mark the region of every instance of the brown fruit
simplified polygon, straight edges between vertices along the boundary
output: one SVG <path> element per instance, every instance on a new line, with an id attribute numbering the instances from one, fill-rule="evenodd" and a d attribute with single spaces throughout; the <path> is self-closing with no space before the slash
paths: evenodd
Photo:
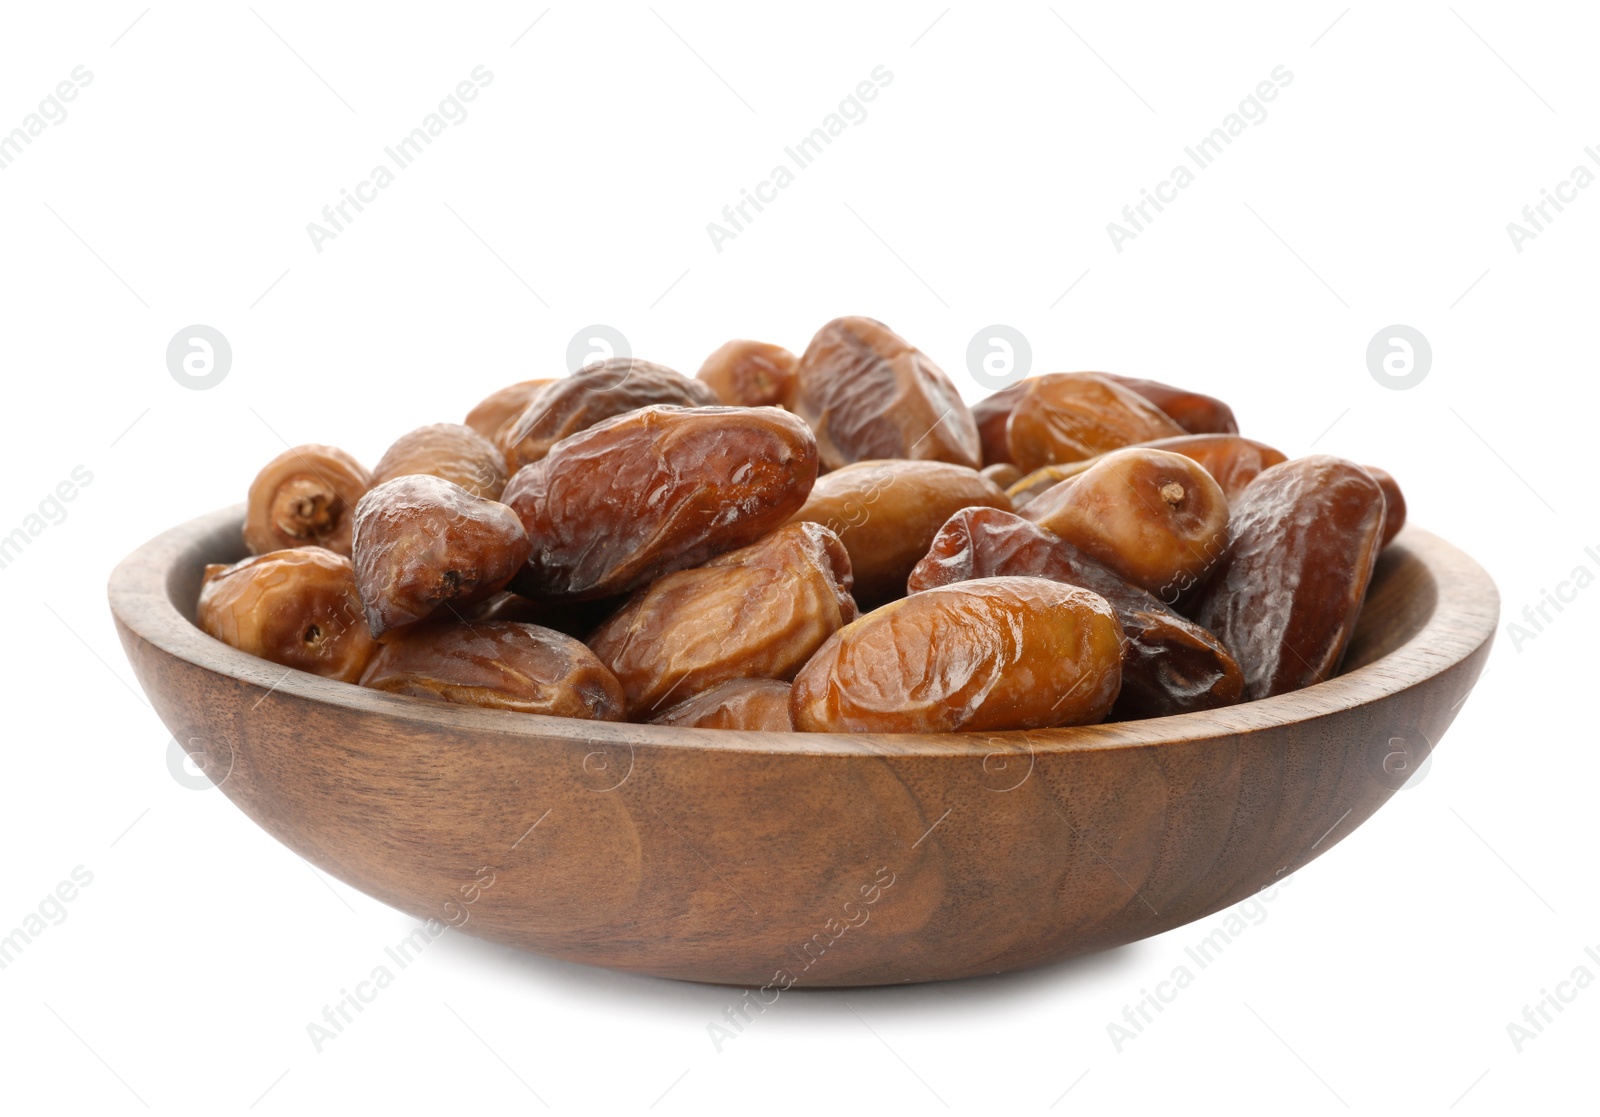
<path id="1" fill-rule="evenodd" d="M 784 347 L 758 341 L 734 340 L 726 343 L 709 356 L 699 370 L 696 378 L 711 388 L 721 403 L 731 406 L 788 406 L 793 397 L 796 381 L 797 357 Z"/>
<path id="2" fill-rule="evenodd" d="M 1125 637 L 1121 690 L 1110 716 L 1116 720 L 1163 716 L 1220 707 L 1240 701 L 1244 679 L 1239 665 L 1214 636 L 1070 544 L 1022 517 L 996 509 L 969 508 L 955 514 L 942 528 L 907 582 L 912 594 L 940 586 L 981 578 L 1016 576 L 1041 577 L 1090 590 L 1104 598 L 1115 611 Z"/>
<path id="3" fill-rule="evenodd" d="M 469 426 L 451 423 L 440 423 L 421 427 L 402 436 L 392 444 L 374 468 L 372 476 L 373 487 L 407 475 L 430 475 L 454 483 L 475 496 L 498 501 L 507 477 L 502 456 L 494 444 Z"/>
<path id="4" fill-rule="evenodd" d="M 466 605 L 489 597 L 504 588 L 528 558 L 530 545 L 519 518 L 508 506 L 477 496 L 442 478 L 421 474 L 403 475 L 373 488 L 356 507 L 353 554 L 356 582 L 373 637 L 381 636 L 389 629 L 419 621 L 444 604 Z"/>
<path id="5" fill-rule="evenodd" d="M 969 581 L 931 589 L 884 606 L 836 632 L 794 679 L 790 712 L 797 730 L 812 732 L 937 732 L 1017 730 L 1093 723 L 1102 719 L 1115 701 L 1121 680 L 1121 629 L 1108 602 L 1088 590 L 1044 579 L 1003 577 Z"/>
<path id="6" fill-rule="evenodd" d="M 1380 547 L 1386 547 L 1405 525 L 1407 508 L 1404 496 L 1395 479 L 1385 470 L 1372 466 L 1365 466 L 1366 471 L 1377 481 L 1385 496 L 1385 515 Z"/>
<path id="7" fill-rule="evenodd" d="M 515 588 L 529 596 L 593 599 L 630 591 L 672 571 L 698 566 L 722 553 L 754 542 L 790 518 L 803 505 L 817 475 L 816 441 L 803 420 L 779 409 L 649 407 L 607 420 L 560 443 L 544 458 L 516 474 L 503 495 L 525 524 L 534 551 Z"/>
<path id="8" fill-rule="evenodd" d="M 263 554 L 287 548 L 319 546 L 347 556 L 350 552 L 353 508 L 372 484 L 370 473 L 345 452 L 334 447 L 310 444 L 292 448 L 274 458 L 260 471 L 250 486 L 243 536 L 246 547 L 254 554 Z"/>
<path id="9" fill-rule="evenodd" d="M 815 430 L 822 466 L 830 471 L 854 462 L 876 459 L 909 459 L 943 461 L 979 469 L 982 451 L 973 417 L 949 378 L 931 360 L 882 323 L 861 316 L 833 319 L 819 330 L 799 360 L 794 408 Z"/>
<path id="10" fill-rule="evenodd" d="M 470 410 L 463 422 L 493 443 L 502 427 L 525 411 L 535 394 L 542 388 L 554 382 L 549 378 L 525 380 L 502 388 L 486 397 Z"/>
<path id="11" fill-rule="evenodd" d="M 1263 443 L 1236 435 L 1220 434 L 1194 434 L 1152 441 L 1143 445 L 1180 454 L 1197 462 L 1211 474 L 1231 502 L 1263 470 L 1287 460 L 1286 455 Z"/>
<path id="12" fill-rule="evenodd" d="M 1239 429 L 1232 409 L 1219 399 L 1152 380 L 1103 373 L 1099 374 L 1134 391 L 1155 405 L 1189 434 L 1237 434 Z"/>
<path id="13" fill-rule="evenodd" d="M 851 563 L 838 537 L 817 523 L 798 523 L 782 527 L 759 542 L 717 557 L 702 567 L 670 573 L 638 592 L 588 639 L 588 644 L 623 684 L 631 717 L 646 717 L 727 680 L 739 678 L 790 679 L 832 633 L 858 615 L 851 594 Z"/>
<path id="14" fill-rule="evenodd" d="M 971 410 L 979 435 L 982 452 L 982 461 L 987 465 L 1013 464 L 1008 441 L 1007 429 L 1010 416 L 1017 402 L 1027 389 L 1027 381 L 1023 380 L 997 391 L 972 405 Z"/>
<path id="15" fill-rule="evenodd" d="M 387 637 L 361 679 L 361 685 L 378 690 L 474 706 L 561 717 L 609 721 L 623 721 L 623 698 L 620 684 L 579 640 L 536 625 L 516 622 L 468 623 L 438 619 L 397 631 Z"/>
<path id="16" fill-rule="evenodd" d="M 1220 557 L 1228 541 L 1229 506 L 1217 482 L 1194 460 L 1165 451 L 1138 447 L 1106 453 L 1080 475 L 1048 490 L 1028 503 L 1022 514 L 1166 602 L 1175 602 Z"/>
<path id="17" fill-rule="evenodd" d="M 683 727 L 769 732 L 791 732 L 794 728 L 789 714 L 790 688 L 788 683 L 765 679 L 733 679 L 677 704 L 655 719 L 651 724 Z"/>
<path id="18" fill-rule="evenodd" d="M 1022 479 L 1022 473 L 1015 466 L 1008 463 L 996 463 L 985 467 L 979 472 L 1004 490 Z"/>
<path id="19" fill-rule="evenodd" d="M 366 628 L 349 558 L 320 547 L 310 546 L 261 554 L 231 565 L 208 564 L 197 604 L 196 624 L 209 635 L 247 653 L 286 666 L 346 682 L 356 682 L 378 648 Z"/>
<path id="20" fill-rule="evenodd" d="M 1132 390 L 1094 373 L 1056 373 L 1023 380 L 1025 388 L 1014 405 L 1008 424 L 1008 442 L 1012 462 L 1026 473 L 1047 465 L 1078 461 L 1133 444 L 1187 433 L 1155 406 Z"/>
<path id="21" fill-rule="evenodd" d="M 512 473 L 545 457 L 555 443 L 608 419 L 649 405 L 716 406 L 720 401 L 710 387 L 662 365 L 630 358 L 613 358 L 584 368 L 542 389 L 520 416 L 503 426 L 499 438 L 507 469 Z"/>
<path id="22" fill-rule="evenodd" d="M 969 468 L 942 462 L 889 460 L 854 463 L 820 477 L 794 520 L 820 523 L 839 535 L 850 557 L 857 599 L 870 607 L 904 594 L 906 578 L 944 522 L 959 509 L 977 505 L 1009 509 L 1010 503 L 998 485 Z"/>
<path id="23" fill-rule="evenodd" d="M 1363 468 L 1333 456 L 1317 455 L 1287 462 L 1266 470 L 1245 489 L 1233 506 L 1232 544 L 1198 598 L 1193 614 L 1196 621 L 1213 632 L 1234 652 L 1245 672 L 1246 699 L 1253 700 L 1291 691 L 1325 680 L 1333 675 L 1352 634 L 1381 544 L 1386 502 L 1378 482 Z"/>

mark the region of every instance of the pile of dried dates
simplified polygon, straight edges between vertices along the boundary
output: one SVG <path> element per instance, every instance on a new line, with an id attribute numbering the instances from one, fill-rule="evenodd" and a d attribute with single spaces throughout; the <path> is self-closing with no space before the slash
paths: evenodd
<path id="1" fill-rule="evenodd" d="M 1171 715 L 1268 697 L 1329 679 L 1349 642 L 1379 552 L 1403 526 L 1405 501 L 1388 473 L 1322 454 L 1294 460 L 1239 433 L 1231 408 L 1217 399 L 1155 382 L 1097 373 L 1057 373 L 1026 378 L 969 408 L 935 362 L 878 321 L 854 316 L 827 323 L 800 357 L 774 344 L 733 340 L 710 356 L 695 379 L 640 359 L 607 360 L 561 379 L 524 381 L 491 394 L 458 423 L 429 425 L 400 437 L 370 471 L 334 446 L 300 445 L 267 464 L 250 487 L 243 539 L 253 558 L 206 568 L 197 621 L 212 637 L 279 664 L 401 695 L 563 717 L 747 730 L 918 732 L 1019 730 Z"/>

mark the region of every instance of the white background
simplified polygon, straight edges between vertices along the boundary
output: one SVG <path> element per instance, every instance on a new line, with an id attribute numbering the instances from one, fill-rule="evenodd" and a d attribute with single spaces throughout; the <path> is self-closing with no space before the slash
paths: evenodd
<path id="1" fill-rule="evenodd" d="M 1503 626 L 1485 677 L 1420 781 L 1278 893 L 1266 913 L 1120 1054 L 1106 1029 L 1219 920 L 1050 969 L 958 984 L 789 995 L 719 1054 L 706 1035 L 730 994 L 527 957 L 450 931 L 319 1055 L 305 1029 L 416 923 L 318 873 L 248 822 L 219 792 L 186 790 L 166 770 L 168 734 L 138 694 L 109 622 L 103 584 L 114 561 L 161 529 L 241 498 L 254 471 L 288 442 L 333 441 L 370 464 L 397 433 L 451 419 L 503 382 L 562 373 L 569 338 L 595 321 L 621 329 L 637 354 L 688 371 L 732 335 L 803 347 L 815 327 L 839 313 L 878 316 L 928 352 L 977 399 L 963 354 L 979 328 L 1005 322 L 1029 336 L 1036 371 L 1097 367 L 1188 384 L 1232 400 L 1247 432 L 1297 455 L 1313 448 L 1389 467 L 1406 488 L 1413 520 L 1460 545 L 1492 571 L 1509 621 L 1600 548 L 1595 510 L 1594 253 L 1600 188 L 1587 189 L 1518 254 L 1505 229 L 1600 143 L 1592 12 L 1578 6 L 1310 5 L 832 5 L 478 6 L 133 4 L 7 6 L 0 27 L 0 130 L 17 126 L 79 64 L 94 80 L 0 175 L 0 313 L 6 449 L 0 535 L 82 464 L 94 480 L 0 577 L 8 729 L 0 808 L 0 931 L 16 925 L 79 864 L 94 880 L 0 977 L 0 1103 L 9 1111 L 310 1113 L 394 1109 L 941 1112 L 1171 1110 L 1494 1113 L 1590 1098 L 1600 987 L 1590 987 L 1519 1054 L 1506 1027 L 1600 946 L 1596 875 L 1595 588 L 1517 649 Z M 1269 110 L 1119 255 L 1105 230 L 1279 64 L 1294 74 Z M 453 126 L 319 254 L 305 229 L 480 64 L 494 79 Z M 847 131 L 720 254 L 705 229 L 880 64 L 894 79 Z M 1407 392 L 1380 387 L 1364 363 L 1369 338 L 1394 322 L 1420 328 L 1434 347 L 1431 373 Z M 195 322 L 222 330 L 235 353 L 227 379 L 205 392 L 178 385 L 163 360 L 169 338 Z"/>

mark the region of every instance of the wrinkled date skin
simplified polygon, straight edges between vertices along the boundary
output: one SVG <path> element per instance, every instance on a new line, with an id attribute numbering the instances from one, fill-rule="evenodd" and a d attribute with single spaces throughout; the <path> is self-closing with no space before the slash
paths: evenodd
<path id="1" fill-rule="evenodd" d="M 776 408 L 680 408 L 656 406 L 618 416 L 562 441 L 544 458 L 515 474 L 504 495 L 524 523 L 534 551 L 514 588 L 525 595 L 579 600 L 605 597 L 633 590 L 673 571 L 699 566 L 717 555 L 753 543 L 789 519 L 803 505 L 817 477 L 817 448 L 812 433 L 802 419 Z"/>
<path id="2" fill-rule="evenodd" d="M 437 619 L 397 631 L 387 637 L 361 679 L 361 685 L 378 690 L 474 706 L 561 717 L 608 721 L 623 721 L 624 703 L 620 683 L 579 640 L 537 625 L 505 621 L 467 624 Z"/>
<path id="3" fill-rule="evenodd" d="M 1151 402 L 1183 429 L 1191 434 L 1237 434 L 1239 429 L 1231 407 L 1219 399 L 1153 380 L 1102 373 L 1106 378 L 1132 390 Z"/>
<path id="4" fill-rule="evenodd" d="M 1254 700 L 1310 686 L 1333 676 L 1353 631 L 1381 544 L 1385 512 L 1384 496 L 1378 482 L 1363 468 L 1333 456 L 1315 455 L 1271 467 L 1248 486 L 1234 506 L 1231 545 L 1191 611 L 1195 621 L 1216 634 L 1235 654 L 1245 671 L 1247 699 Z"/>
<path id="5" fill-rule="evenodd" d="M 1385 496 L 1385 515 L 1380 547 L 1387 547 L 1403 527 L 1406 521 L 1407 507 L 1403 494 L 1395 479 L 1385 470 L 1372 466 L 1365 466 L 1366 471 L 1377 481 Z"/>
<path id="6" fill-rule="evenodd" d="M 946 374 L 930 359 L 882 323 L 863 317 L 844 317 L 829 322 L 816 333 L 798 364 L 794 408 L 815 430 L 822 466 L 829 471 L 862 460 L 903 459 L 944 461 L 979 469 L 983 463 L 976 425 L 969 409 Z"/>
<path id="7" fill-rule="evenodd" d="M 809 732 L 929 732 L 1017 730 L 1093 723 L 1103 719 L 1117 697 L 1121 679 L 1121 628 L 1108 602 L 1090 591 L 1039 578 L 1003 577 L 968 581 L 926 590 L 871 612 L 833 635 L 794 679 L 790 712 L 797 730 Z"/>
<path id="8" fill-rule="evenodd" d="M 1028 382 L 1024 380 L 995 392 L 970 407 L 979 435 L 983 462 L 987 465 L 1013 465 L 1008 439 L 1007 429 L 1010 416 L 1017 402 L 1028 388 Z"/>
<path id="9" fill-rule="evenodd" d="M 1229 506 L 1217 482 L 1198 463 L 1182 455 L 1140 447 L 1106 453 L 1080 475 L 1054 487 L 1027 503 L 1021 514 L 1074 545 L 1130 581 L 1169 603 L 1176 601 L 1221 557 L 1228 540 Z"/>
<path id="10" fill-rule="evenodd" d="M 494 444 L 465 424 L 441 423 L 422 427 L 405 434 L 390 446 L 373 470 L 372 481 L 374 487 L 406 475 L 429 475 L 452 482 L 476 496 L 498 501 L 507 478 L 502 456 Z"/>
<path id="11" fill-rule="evenodd" d="M 1056 373 L 1023 380 L 1026 387 L 1013 407 L 1006 429 L 1012 462 L 1026 473 L 1047 465 L 1078 461 L 1136 443 L 1187 433 L 1154 405 L 1130 389 L 1093 373 Z"/>
<path id="12" fill-rule="evenodd" d="M 374 487 L 356 507 L 353 553 L 356 583 L 372 635 L 378 638 L 390 629 L 419 621 L 447 603 L 472 604 L 502 590 L 525 563 L 530 552 L 529 540 L 517 515 L 506 505 L 476 496 L 449 481 L 429 475 L 406 475 Z"/>
<path id="13" fill-rule="evenodd" d="M 468 413 L 462 422 L 493 442 L 496 440 L 502 428 L 510 421 L 523 413 L 539 390 L 555 381 L 551 379 L 531 379 L 506 386 L 484 398 Z"/>
<path id="14" fill-rule="evenodd" d="M 197 625 L 209 635 L 253 656 L 345 682 L 356 682 L 378 647 L 367 630 L 349 558 L 319 547 L 304 547 L 258 555 L 232 565 L 207 565 L 197 605 Z"/>
<path id="15" fill-rule="evenodd" d="M 855 579 L 855 597 L 869 608 L 904 594 L 907 577 L 942 525 L 955 511 L 974 505 L 1010 509 L 1010 502 L 996 484 L 969 468 L 942 462 L 887 460 L 854 463 L 820 477 L 805 504 L 793 519 L 822 524 L 837 534 L 848 552 Z"/>
<path id="16" fill-rule="evenodd" d="M 516 421 L 503 426 L 500 439 L 506 466 L 512 472 L 544 458 L 558 441 L 592 427 L 601 421 L 654 404 L 692 407 L 715 406 L 721 402 L 709 386 L 659 364 L 631 358 L 613 358 L 587 367 L 542 389 Z"/>
<path id="17" fill-rule="evenodd" d="M 683 727 L 770 732 L 792 732 L 793 726 L 789 712 L 791 686 L 787 683 L 764 679 L 734 679 L 676 705 L 654 720 L 651 724 Z"/>
<path id="18" fill-rule="evenodd" d="M 1285 454 L 1266 444 L 1236 435 L 1218 434 L 1197 434 L 1157 440 L 1144 444 L 1148 447 L 1180 454 L 1197 462 L 1215 479 L 1230 502 L 1264 470 L 1288 460 Z"/>
<path id="19" fill-rule="evenodd" d="M 756 543 L 721 556 L 700 567 L 669 574 L 640 591 L 590 637 L 587 643 L 623 684 L 631 717 L 651 717 L 672 701 L 680 701 L 733 678 L 790 679 L 831 634 L 856 617 L 849 558 L 837 535 L 816 523 L 788 524 Z"/>
<path id="20" fill-rule="evenodd" d="M 914 594 L 940 586 L 981 578 L 1016 576 L 1039 577 L 1085 588 L 1103 597 L 1115 611 L 1126 640 L 1123 651 L 1122 688 L 1110 716 L 1115 720 L 1155 717 L 1221 707 L 1240 701 L 1244 679 L 1239 665 L 1214 636 L 1070 544 L 1020 516 L 996 509 L 972 508 L 956 513 L 942 528 L 908 580 L 908 591 Z"/>
<path id="21" fill-rule="evenodd" d="M 730 406 L 778 406 L 788 408 L 792 402 L 796 383 L 797 358 L 791 351 L 779 345 L 749 340 L 732 340 L 709 355 L 695 377 L 711 388 L 721 403 Z"/>
<path id="22" fill-rule="evenodd" d="M 310 444 L 292 448 L 277 456 L 260 471 L 250 486 L 243 536 L 246 547 L 255 555 L 289 548 L 319 546 L 346 556 L 350 554 L 354 507 L 372 484 L 370 472 L 343 451 L 331 446 Z"/>

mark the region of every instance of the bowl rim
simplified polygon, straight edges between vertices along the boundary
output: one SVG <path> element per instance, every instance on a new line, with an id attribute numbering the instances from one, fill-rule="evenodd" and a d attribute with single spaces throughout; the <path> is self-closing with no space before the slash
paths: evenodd
<path id="1" fill-rule="evenodd" d="M 163 531 L 130 553 L 113 569 L 108 582 L 109 603 L 116 622 L 158 650 L 194 666 L 267 691 L 277 693 L 362 714 L 379 714 L 432 730 L 461 730 L 522 738 L 650 748 L 712 748 L 749 753 L 827 756 L 943 755 L 987 758 L 1025 748 L 1028 754 L 1138 748 L 1243 736 L 1374 704 L 1454 668 L 1492 640 L 1498 624 L 1499 594 L 1489 574 L 1464 552 L 1430 532 L 1408 525 L 1390 546 L 1409 550 L 1430 572 L 1437 592 L 1432 613 L 1409 639 L 1376 660 L 1302 690 L 1214 710 L 1089 726 L 980 733 L 818 733 L 723 730 L 592 721 L 465 706 L 366 689 L 260 659 L 209 636 L 181 614 L 167 590 L 173 569 L 202 540 L 243 522 L 245 505 L 241 503 L 196 517 Z"/>

